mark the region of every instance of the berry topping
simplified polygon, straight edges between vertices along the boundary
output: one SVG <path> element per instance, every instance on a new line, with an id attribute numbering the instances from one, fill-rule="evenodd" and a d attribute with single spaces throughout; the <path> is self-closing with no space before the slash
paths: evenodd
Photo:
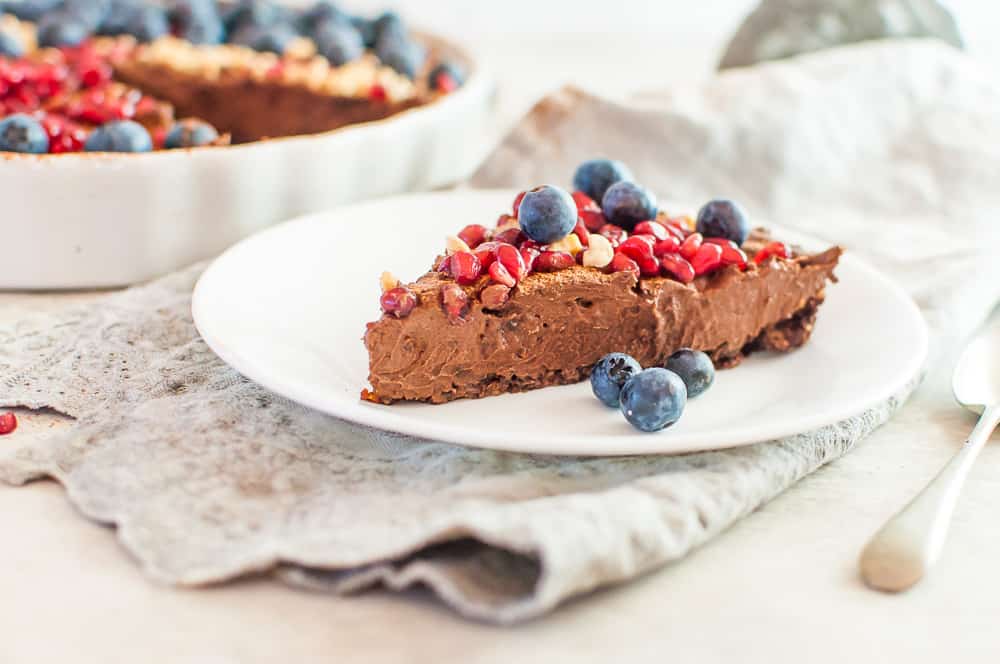
<path id="1" fill-rule="evenodd" d="M 130 11 L 126 24 L 126 31 L 140 42 L 150 42 L 169 33 L 170 28 L 166 13 L 162 8 L 151 5 L 139 5 Z"/>
<path id="2" fill-rule="evenodd" d="M 505 286 L 512 289 L 517 283 L 517 281 L 508 270 L 501 262 L 497 261 L 492 263 L 489 267 L 489 275 L 492 281 Z M 516 254 L 517 250 L 512 248 Z"/>
<path id="3" fill-rule="evenodd" d="M 12 433 L 17 428 L 18 422 L 15 414 L 11 412 L 8 412 L 0 414 L 0 435 L 6 435 Z"/>
<path id="4" fill-rule="evenodd" d="M 620 408 L 627 421 L 640 431 L 653 432 L 661 430 L 675 423 L 682 415 L 687 399 L 687 392 L 684 382 L 676 373 L 657 367 L 644 370 L 628 380 L 622 388 L 620 396 Z"/>
<path id="5" fill-rule="evenodd" d="M 617 272 L 631 272 L 637 280 L 640 276 L 640 269 L 638 264 L 633 260 L 624 254 L 615 254 L 607 267 L 608 272 L 614 273 Z"/>
<path id="6" fill-rule="evenodd" d="M 445 93 L 449 93 L 454 91 L 462 85 L 464 78 L 461 71 L 454 65 L 449 63 L 442 63 L 433 68 L 428 77 L 430 89 Z"/>
<path id="7" fill-rule="evenodd" d="M 662 271 L 684 284 L 691 283 L 694 279 L 696 275 L 693 266 L 684 258 L 678 254 L 666 254 L 660 257 L 660 263 Z"/>
<path id="8" fill-rule="evenodd" d="M 270 0 L 239 0 L 234 6 L 230 5 L 223 17 L 226 29 L 231 32 L 248 26 L 257 27 L 268 27 L 280 23 L 286 18 L 281 7 Z"/>
<path id="9" fill-rule="evenodd" d="M 635 234 L 646 234 L 651 235 L 657 240 L 663 240 L 667 238 L 669 234 L 666 227 L 662 224 L 656 221 L 642 221 L 636 225 L 632 232 Z"/>
<path id="10" fill-rule="evenodd" d="M 90 36 L 90 27 L 83 21 L 74 15 L 63 12 L 51 12 L 42 17 L 37 26 L 37 40 L 40 47 L 50 47 L 57 48 L 78 46 Z"/>
<path id="11" fill-rule="evenodd" d="M 398 318 L 403 318 L 409 315 L 416 306 L 418 301 L 416 295 L 409 289 L 405 287 L 395 287 L 384 292 L 380 299 L 380 304 L 383 311 Z"/>
<path id="12" fill-rule="evenodd" d="M 517 214 L 521 229 L 531 239 L 541 244 L 548 244 L 563 238 L 572 231 L 576 224 L 578 216 L 576 205 L 569 193 L 562 189 L 551 185 L 543 185 L 525 193 L 518 207 Z"/>
<path id="13" fill-rule="evenodd" d="M 194 147 L 208 145 L 214 142 L 219 138 L 219 134 L 213 126 L 205 122 L 192 119 L 187 119 L 176 122 L 166 135 L 164 142 L 164 148 L 170 149 Z"/>
<path id="14" fill-rule="evenodd" d="M 0 56 L 11 58 L 19 58 L 24 54 L 25 50 L 23 43 L 17 37 L 6 31 L 0 31 Z"/>
<path id="15" fill-rule="evenodd" d="M 715 244 L 703 244 L 698 250 L 696 254 L 689 260 L 694 270 L 696 275 L 703 275 L 714 271 L 722 266 L 722 248 Z"/>
<path id="16" fill-rule="evenodd" d="M 146 152 L 151 151 L 153 146 L 150 134 L 142 125 L 130 120 L 110 122 L 94 130 L 88 138 L 83 149 L 89 152 Z"/>
<path id="17" fill-rule="evenodd" d="M 49 12 L 58 8 L 62 4 L 62 0 L 22 0 L 15 2 L 3 2 L 0 6 L 4 12 L 12 14 L 20 19 L 28 21 L 36 21 Z"/>
<path id="18" fill-rule="evenodd" d="M 70 121 L 48 113 L 41 122 L 49 138 L 49 153 L 56 154 L 81 151 L 87 138 L 87 131 L 82 127 Z"/>
<path id="19" fill-rule="evenodd" d="M 226 31 L 215 2 L 211 0 L 178 0 L 171 7 L 170 18 L 178 35 L 191 43 L 208 45 L 221 43 L 224 39 Z"/>
<path id="20" fill-rule="evenodd" d="M 520 227 L 515 225 L 495 233 L 493 237 L 494 241 L 515 245 L 519 245 L 527 239 Z"/>
<path id="21" fill-rule="evenodd" d="M 624 254 L 636 261 L 641 259 L 654 257 L 652 246 L 647 242 L 641 238 L 633 236 L 628 238 L 617 247 L 616 251 Z"/>
<path id="22" fill-rule="evenodd" d="M 588 231 L 593 232 L 598 232 L 607 222 L 599 205 L 586 194 L 580 191 L 574 191 L 572 196 L 577 206 L 578 214 Z"/>
<path id="23" fill-rule="evenodd" d="M 717 237 L 729 239 L 741 247 L 749 233 L 749 221 L 743 209 L 735 202 L 728 200 L 713 200 L 703 206 L 699 212 L 697 218 L 696 230 L 706 237 Z"/>
<path id="24" fill-rule="evenodd" d="M 653 247 L 654 256 L 659 257 L 668 254 L 679 253 L 681 245 L 681 242 L 676 238 L 672 236 L 656 242 Z"/>
<path id="25" fill-rule="evenodd" d="M 453 283 L 447 283 L 441 285 L 439 292 L 440 302 L 442 307 L 451 323 L 458 323 L 463 322 L 469 308 L 469 298 L 465 291 L 459 286 Z"/>
<path id="26" fill-rule="evenodd" d="M 694 398 L 706 391 L 714 383 L 715 373 L 714 364 L 708 355 L 703 352 L 685 348 L 677 351 L 670 356 L 665 364 L 666 369 L 673 372 L 679 376 L 685 384 L 688 398 Z"/>
<path id="27" fill-rule="evenodd" d="M 592 369 L 590 380 L 592 389 L 595 396 L 608 407 L 619 408 L 621 389 L 628 380 L 642 371 L 641 365 L 632 357 L 623 353 L 610 353 L 599 360 Z"/>
<path id="28" fill-rule="evenodd" d="M 449 272 L 458 284 L 466 285 L 471 284 L 478 280 L 482 273 L 482 265 L 475 254 L 465 251 L 460 251 L 451 255 L 449 262 Z"/>
<path id="29" fill-rule="evenodd" d="M 511 287 L 498 283 L 485 287 L 480 294 L 480 299 L 484 308 L 489 309 L 500 309 L 509 299 Z"/>
<path id="30" fill-rule="evenodd" d="M 48 152 L 50 144 L 49 137 L 41 123 L 33 117 L 23 114 L 13 114 L 0 121 L 0 151 L 39 154 Z"/>
<path id="31" fill-rule="evenodd" d="M 518 250 L 526 267 L 526 274 L 534 271 L 537 260 L 541 253 L 539 250 L 529 247 L 522 247 Z"/>
<path id="32" fill-rule="evenodd" d="M 500 244 L 495 251 L 497 262 L 502 265 L 515 282 L 520 282 L 528 273 L 528 269 L 521 253 L 518 249 L 510 245 L 504 244 Z M 508 284 L 512 286 L 515 284 Z"/>
<path id="33" fill-rule="evenodd" d="M 606 192 L 612 185 L 625 180 L 632 180 L 633 176 L 627 167 L 622 162 L 606 159 L 594 159 L 583 162 L 577 169 L 573 178 L 573 185 L 575 189 L 584 193 L 595 201 L 602 201 Z"/>
<path id="34" fill-rule="evenodd" d="M 576 265 L 575 259 L 571 254 L 557 251 L 542 251 L 534 262 L 534 270 L 538 272 L 552 272 L 562 270 Z"/>
<path id="35" fill-rule="evenodd" d="M 351 62 L 361 57 L 364 52 L 364 43 L 361 35 L 352 25 L 336 22 L 326 22 L 313 36 L 319 53 L 326 57 L 333 65 L 338 66 Z"/>
<path id="36" fill-rule="evenodd" d="M 598 233 L 609 240 L 613 247 L 616 247 L 628 238 L 628 232 L 620 227 L 613 224 L 606 224 L 599 229 Z"/>
<path id="37" fill-rule="evenodd" d="M 577 222 L 572 232 L 576 237 L 582 247 L 587 247 L 589 244 L 589 238 L 590 234 L 582 220 L 583 219 L 578 218 Z"/>
<path id="38" fill-rule="evenodd" d="M 384 65 L 391 68 L 400 74 L 409 78 L 414 78 L 426 59 L 426 53 L 423 47 L 408 38 L 407 34 L 394 31 L 388 31 L 378 36 L 374 49 L 376 55 Z"/>
<path id="39" fill-rule="evenodd" d="M 251 48 L 256 51 L 274 53 L 280 55 L 284 53 L 290 44 L 297 36 L 294 30 L 288 24 L 278 23 L 270 26 L 248 25 L 240 28 L 230 36 L 230 42 Z"/>
<path id="40" fill-rule="evenodd" d="M 602 199 L 602 207 L 604 215 L 610 222 L 630 231 L 640 222 L 655 218 L 657 211 L 657 203 L 655 195 L 639 185 L 629 181 L 623 181 L 612 185 L 607 190 Z"/>
<path id="41" fill-rule="evenodd" d="M 527 192 L 522 190 L 515 198 L 512 207 L 513 217 L 515 218 L 518 216 L 520 205 L 523 199 Z"/>
<path id="42" fill-rule="evenodd" d="M 785 258 L 791 258 L 791 251 L 788 245 L 782 242 L 775 241 L 764 246 L 754 257 L 754 263 L 759 264 L 772 257 Z"/>
<path id="43" fill-rule="evenodd" d="M 703 236 L 699 233 L 692 233 L 681 243 L 679 252 L 685 259 L 690 260 L 696 255 L 703 242 Z"/>
<path id="44" fill-rule="evenodd" d="M 735 243 L 730 240 L 719 238 L 707 238 L 704 242 L 718 245 L 722 250 L 722 265 L 736 265 L 742 269 L 745 268 L 748 260 L 746 254 Z"/>
<path id="45" fill-rule="evenodd" d="M 489 234 L 489 230 L 484 226 L 477 224 L 471 224 L 466 226 L 458 233 L 458 237 L 465 242 L 468 247 L 472 248 L 476 248 L 486 240 Z"/>

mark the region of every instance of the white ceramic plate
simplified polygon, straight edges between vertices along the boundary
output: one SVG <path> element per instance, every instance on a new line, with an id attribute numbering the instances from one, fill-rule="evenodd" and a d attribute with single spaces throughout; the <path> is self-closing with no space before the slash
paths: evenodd
<path id="1" fill-rule="evenodd" d="M 418 277 L 442 248 L 444 237 L 468 223 L 492 220 L 510 205 L 514 192 L 468 191 L 398 197 L 303 218 L 268 230 L 231 248 L 206 271 L 194 292 L 193 315 L 199 330 L 213 350 L 241 373 L 269 389 L 308 406 L 345 419 L 388 430 L 467 445 L 532 453 L 605 455 L 684 452 L 749 444 L 814 429 L 856 414 L 890 396 L 919 372 L 927 350 L 927 331 L 922 316 L 906 294 L 865 263 L 847 254 L 838 269 L 840 283 L 830 287 L 811 342 L 794 353 L 754 355 L 737 369 L 719 372 L 714 387 L 689 403 L 679 424 L 653 435 L 634 430 L 617 411 L 600 406 L 585 383 L 441 405 L 414 404 L 376 405 L 358 399 L 367 382 L 367 355 L 361 340 L 366 323 L 379 317 L 379 273 L 388 269 L 405 280 Z M 784 238 L 817 249 L 817 243 L 790 232 L 779 231 Z"/>
<path id="2" fill-rule="evenodd" d="M 0 236 L 8 249 L 0 262 L 0 289 L 72 289 L 114 287 L 139 282 L 214 256 L 237 241 L 279 221 L 344 204 L 399 193 L 432 189 L 467 177 L 481 157 L 483 140 L 490 117 L 493 85 L 489 76 L 459 47 L 427 36 L 425 40 L 451 59 L 465 63 L 470 77 L 459 91 L 433 103 L 385 119 L 320 134 L 278 139 L 223 148 L 164 151 L 142 154 L 0 155 L 0 199 L 5 201 L 4 215 L 0 215 Z"/>

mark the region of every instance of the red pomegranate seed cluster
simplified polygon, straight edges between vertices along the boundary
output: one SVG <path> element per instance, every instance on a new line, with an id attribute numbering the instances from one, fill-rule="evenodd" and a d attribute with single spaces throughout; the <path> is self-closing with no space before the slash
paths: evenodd
<path id="1" fill-rule="evenodd" d="M 18 427 L 18 422 L 15 414 L 11 412 L 8 412 L 0 414 L 0 435 L 4 435 L 12 433 Z"/>
<path id="2" fill-rule="evenodd" d="M 512 290 L 531 273 L 558 272 L 581 264 L 592 233 L 607 239 L 614 252 L 603 271 L 607 273 L 630 272 L 637 278 L 666 277 L 685 284 L 729 266 L 745 271 L 750 263 L 747 255 L 737 244 L 725 238 L 707 237 L 695 231 L 690 217 L 662 217 L 637 223 L 632 232 L 608 222 L 598 204 L 581 192 L 572 193 L 579 215 L 577 226 L 568 237 L 553 245 L 541 245 L 527 238 L 516 223 L 523 192 L 513 201 L 512 214 L 501 214 L 495 230 L 476 224 L 466 225 L 448 245 L 462 248 L 442 258 L 435 267 L 436 271 L 450 276 L 454 281 L 441 284 L 439 292 L 440 304 L 452 322 L 463 321 L 469 310 L 469 294 L 462 286 L 480 285 L 479 298 L 486 309 L 499 309 L 508 301 Z M 416 304 L 417 297 L 401 286 L 382 294 L 382 307 L 387 313 L 400 317 L 408 315 Z M 770 257 L 787 258 L 791 256 L 788 245 L 772 241 L 753 258 L 757 265 Z M 579 241 L 575 247 L 566 240 Z"/>

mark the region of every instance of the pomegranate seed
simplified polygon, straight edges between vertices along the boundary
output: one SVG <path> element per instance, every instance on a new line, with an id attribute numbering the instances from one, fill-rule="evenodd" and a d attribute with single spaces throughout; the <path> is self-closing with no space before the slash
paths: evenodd
<path id="1" fill-rule="evenodd" d="M 482 265 L 476 255 L 469 252 L 460 251 L 452 254 L 449 263 L 449 272 L 458 284 L 467 285 L 475 282 L 482 275 Z"/>
<path id="2" fill-rule="evenodd" d="M 703 236 L 699 233 L 692 233 L 681 243 L 680 254 L 686 259 L 690 261 L 696 254 L 703 243 Z"/>
<path id="3" fill-rule="evenodd" d="M 715 244 L 703 244 L 697 251 L 695 255 L 690 260 L 696 275 L 701 275 L 706 274 L 715 270 L 722 266 L 722 248 Z"/>
<path id="4" fill-rule="evenodd" d="M 389 290 L 382 294 L 380 300 L 380 304 L 383 311 L 398 318 L 403 318 L 409 315 L 416 306 L 418 301 L 414 292 L 405 287 L 397 287 Z"/>
<path id="5" fill-rule="evenodd" d="M 657 240 L 654 236 L 645 233 L 641 234 L 637 234 L 633 233 L 629 239 L 637 239 L 643 241 L 648 244 L 651 250 L 656 245 Z"/>
<path id="6" fill-rule="evenodd" d="M 111 80 L 112 70 L 108 64 L 101 62 L 94 62 L 86 65 L 80 72 L 80 79 L 83 86 L 89 88 L 95 87 L 104 84 Z"/>
<path id="7" fill-rule="evenodd" d="M 679 281 L 686 284 L 694 280 L 695 276 L 695 271 L 692 265 L 680 255 L 676 254 L 667 254 L 659 258 L 662 270 L 670 276 Z"/>
<path id="8" fill-rule="evenodd" d="M 512 288 L 518 283 L 501 261 L 496 261 L 490 265 L 489 274 L 492 280 L 509 288 Z M 517 253 L 517 250 L 512 247 L 511 250 Z M 517 258 L 521 259 L 519 253 Z"/>
<path id="9" fill-rule="evenodd" d="M 498 229 L 512 223 L 516 224 L 517 222 L 516 218 L 509 214 L 504 213 L 499 216 L 495 226 Z"/>
<path id="10" fill-rule="evenodd" d="M 722 250 L 722 265 L 736 265 L 743 269 L 747 263 L 747 256 L 739 247 L 736 243 L 725 238 L 706 238 L 705 243 L 719 246 Z"/>
<path id="11" fill-rule="evenodd" d="M 518 216 L 519 208 L 522 201 L 527 192 L 522 190 L 516 197 L 514 201 L 512 206 L 513 216 L 516 217 Z"/>
<path id="12" fill-rule="evenodd" d="M 641 272 L 638 264 L 633 260 L 624 254 L 616 254 L 607 267 L 607 271 L 611 273 L 627 271 L 633 273 L 636 279 L 639 279 Z"/>
<path id="13" fill-rule="evenodd" d="M 646 234 L 651 235 L 657 240 L 665 240 L 668 236 L 668 232 L 666 227 L 662 224 L 656 221 L 644 221 L 638 223 L 633 230 L 633 234 Z"/>
<path id="14" fill-rule="evenodd" d="M 655 243 L 653 247 L 654 256 L 659 257 L 671 253 L 678 253 L 680 249 L 681 243 L 676 237 L 670 236 Z"/>
<path id="15" fill-rule="evenodd" d="M 578 218 L 577 224 L 574 228 L 573 233 L 576 234 L 582 246 L 586 247 L 589 246 L 589 232 L 581 218 Z"/>
<path id="16" fill-rule="evenodd" d="M 612 224 L 605 224 L 599 229 L 598 233 L 609 240 L 613 247 L 616 247 L 628 238 L 628 232 L 616 225 Z"/>
<path id="17" fill-rule="evenodd" d="M 528 248 L 537 250 L 542 251 L 542 245 L 535 241 L 530 239 L 525 239 L 518 244 L 518 248 Z"/>
<path id="18" fill-rule="evenodd" d="M 495 250 L 497 261 L 501 264 L 516 283 L 521 281 L 527 273 L 527 267 L 522 255 L 518 249 L 509 245 L 501 245 Z M 509 284 L 511 287 L 515 284 Z"/>
<path id="19" fill-rule="evenodd" d="M 521 247 L 519 252 L 525 265 L 525 275 L 529 274 L 534 271 L 536 262 L 541 253 L 539 250 L 529 247 Z"/>
<path id="20" fill-rule="evenodd" d="M 791 251 L 788 245 L 782 242 L 775 241 L 766 245 L 754 256 L 754 263 L 759 264 L 771 257 L 777 257 L 786 259 L 791 257 Z"/>
<path id="21" fill-rule="evenodd" d="M 601 228 L 608 223 L 602 212 L 599 210 L 587 210 L 579 212 L 579 215 L 588 231 L 593 232 L 599 232 Z"/>
<path id="22" fill-rule="evenodd" d="M 576 205 L 578 212 L 591 211 L 598 211 L 602 210 L 597 202 L 582 191 L 574 191 L 571 195 Z"/>
<path id="23" fill-rule="evenodd" d="M 451 93 L 458 89 L 458 84 L 454 77 L 445 72 L 441 72 L 435 77 L 435 81 L 437 90 L 445 94 Z"/>
<path id="24" fill-rule="evenodd" d="M 467 294 L 461 287 L 456 284 L 451 283 L 441 284 L 439 294 L 441 305 L 451 323 L 456 323 L 463 322 L 469 307 L 469 299 Z"/>
<path id="25" fill-rule="evenodd" d="M 466 226 L 456 235 L 461 239 L 471 248 L 475 248 L 484 242 L 489 234 L 489 230 L 484 226 L 477 224 L 471 224 Z"/>
<path id="26" fill-rule="evenodd" d="M 385 102 L 387 99 L 387 93 L 385 88 L 380 84 L 373 84 L 369 90 L 369 99 L 380 102 Z"/>
<path id="27" fill-rule="evenodd" d="M 484 270 L 488 268 L 496 259 L 496 249 L 501 246 L 508 246 L 501 243 L 493 241 L 488 241 L 477 246 L 473 252 L 480 261 L 481 265 Z"/>
<path id="28" fill-rule="evenodd" d="M 686 234 L 693 232 L 695 228 L 694 220 L 689 215 L 683 215 L 679 216 L 671 217 L 668 216 L 666 220 L 667 226 L 672 226 L 680 230 Z"/>
<path id="29" fill-rule="evenodd" d="M 13 412 L 8 412 L 6 413 L 0 414 L 0 435 L 4 435 L 12 433 L 17 428 L 18 422 L 16 416 Z"/>
<path id="30" fill-rule="evenodd" d="M 576 265 L 576 261 L 571 254 L 564 252 L 556 252 L 546 251 L 541 253 L 535 261 L 534 270 L 540 272 L 553 272 L 568 268 Z"/>
<path id="31" fill-rule="evenodd" d="M 485 287 L 480 294 L 480 298 L 484 308 L 491 309 L 499 309 L 508 301 L 511 289 L 507 286 L 498 283 Z"/>
<path id="32" fill-rule="evenodd" d="M 510 244 L 515 246 L 527 239 L 519 227 L 513 227 L 495 234 L 494 233 L 493 240 L 495 241 Z"/>
<path id="33" fill-rule="evenodd" d="M 442 273 L 450 273 L 450 256 L 443 256 L 435 266 L 435 271 Z"/>
<path id="34" fill-rule="evenodd" d="M 624 254 L 638 262 L 642 259 L 653 258 L 653 248 L 650 243 L 641 238 L 633 236 L 627 239 L 618 246 L 616 252 Z"/>

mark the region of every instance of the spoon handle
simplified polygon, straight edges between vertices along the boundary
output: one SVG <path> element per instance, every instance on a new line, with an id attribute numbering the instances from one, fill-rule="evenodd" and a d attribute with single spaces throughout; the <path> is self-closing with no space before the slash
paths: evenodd
<path id="1" fill-rule="evenodd" d="M 976 426 L 960 450 L 920 494 L 881 528 L 867 544 L 861 555 L 860 568 L 862 577 L 869 587 L 884 591 L 897 592 L 908 589 L 924 576 L 937 559 L 943 546 L 953 511 L 963 483 L 975 459 L 1000 421 L 1000 405 L 994 405 L 985 409 Z"/>

